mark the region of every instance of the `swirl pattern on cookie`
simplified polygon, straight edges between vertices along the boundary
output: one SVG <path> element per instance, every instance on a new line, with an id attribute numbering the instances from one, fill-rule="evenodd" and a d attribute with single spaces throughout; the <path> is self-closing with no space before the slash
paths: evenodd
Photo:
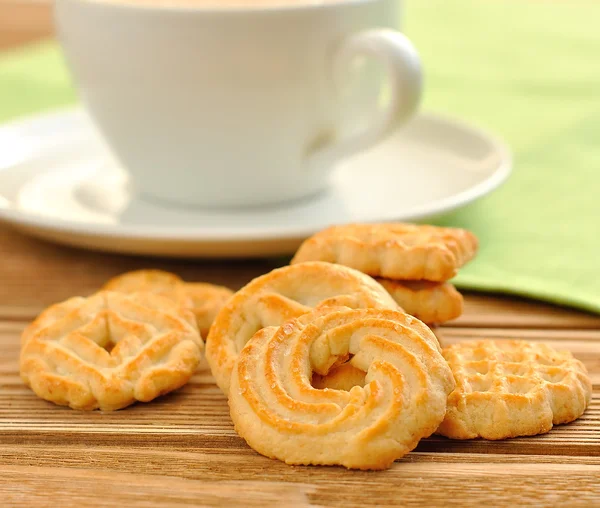
<path id="1" fill-rule="evenodd" d="M 258 332 L 242 350 L 232 377 L 229 398 L 230 410 L 237 432 L 259 453 L 293 464 L 343 465 L 348 468 L 369 469 L 383 469 L 413 449 L 421 439 L 433 433 L 444 417 L 447 397 L 454 387 L 452 375 L 441 354 L 436 337 L 425 325 L 412 316 L 393 310 L 340 308 L 314 311 L 277 327 L 268 327 Z M 349 361 L 353 367 L 366 373 L 364 386 L 354 386 L 349 391 L 314 388 L 311 383 L 313 372 L 323 375 L 343 361 Z"/>
<path id="2" fill-rule="evenodd" d="M 216 317 L 207 339 L 206 358 L 219 387 L 227 394 L 232 370 L 238 355 L 249 339 L 259 330 L 268 326 L 278 326 L 289 319 L 305 314 L 316 307 L 345 306 L 352 308 L 377 308 L 398 309 L 398 306 L 381 285 L 367 275 L 343 266 L 320 262 L 311 262 L 280 268 L 253 280 L 231 298 Z"/>

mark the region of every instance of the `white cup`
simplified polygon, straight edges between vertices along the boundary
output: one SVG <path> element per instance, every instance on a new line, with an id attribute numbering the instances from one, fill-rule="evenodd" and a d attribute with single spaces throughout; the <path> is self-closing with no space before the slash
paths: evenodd
<path id="1" fill-rule="evenodd" d="M 326 188 L 336 162 L 381 140 L 409 118 L 418 105 L 421 89 L 421 70 L 417 53 L 407 38 L 394 29 L 400 24 L 399 0 L 327 0 L 319 4 L 302 3 L 271 7 L 169 7 L 86 0 L 57 0 L 55 10 L 58 33 L 81 98 L 112 151 L 129 173 L 134 187 L 141 195 L 174 204 L 208 207 L 237 207 L 280 203 L 314 194 Z"/>

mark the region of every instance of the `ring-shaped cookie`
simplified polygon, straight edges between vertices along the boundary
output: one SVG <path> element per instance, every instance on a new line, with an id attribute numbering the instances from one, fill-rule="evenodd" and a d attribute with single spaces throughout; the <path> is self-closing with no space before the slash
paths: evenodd
<path id="1" fill-rule="evenodd" d="M 289 319 L 300 316 L 319 306 L 346 306 L 352 308 L 365 308 L 370 307 L 395 309 L 399 307 L 384 288 L 369 276 L 349 268 L 324 262 L 310 262 L 280 268 L 255 279 L 237 292 L 220 311 L 213 324 L 207 339 L 206 357 L 218 385 L 227 395 L 232 370 L 238 355 L 249 339 L 259 330 L 268 326 L 278 326 Z"/>
<path id="2" fill-rule="evenodd" d="M 229 398 L 230 410 L 237 432 L 259 453 L 293 464 L 342 465 L 349 468 L 368 469 L 383 469 L 413 449 L 421 438 L 431 435 L 444 418 L 447 397 L 454 387 L 452 375 L 441 354 L 437 340 L 431 331 L 417 319 L 399 311 L 375 309 L 345 310 L 317 310 L 276 327 L 265 328 L 257 333 L 242 350 L 232 376 Z M 324 376 L 334 365 L 347 358 L 354 367 L 367 373 L 365 387 L 355 386 L 348 391 L 314 388 L 310 382 L 314 371 Z"/>
<path id="3" fill-rule="evenodd" d="M 113 410 L 125 407 L 136 401 L 146 402 L 180 387 L 190 379 L 200 362 L 203 346 L 194 317 L 190 312 L 171 300 L 151 293 L 126 294 L 103 291 L 88 298 L 76 297 L 48 308 L 23 332 L 20 360 L 21 379 L 40 397 L 57 404 L 85 410 Z"/>

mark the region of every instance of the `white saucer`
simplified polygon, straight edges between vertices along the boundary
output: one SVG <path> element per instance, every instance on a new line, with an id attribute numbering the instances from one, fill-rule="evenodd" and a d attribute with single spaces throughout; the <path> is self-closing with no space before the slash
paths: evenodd
<path id="1" fill-rule="evenodd" d="M 228 211 L 216 211 L 169 208 L 131 196 L 127 189 L 127 177 L 112 160 L 84 112 L 80 110 L 68 110 L 33 117 L 0 127 L 0 220 L 38 237 L 74 246 L 124 253 L 181 257 L 239 257 L 289 254 L 306 237 L 331 224 L 398 220 L 407 221 L 423 220 L 464 205 L 490 192 L 506 178 L 512 168 L 509 153 L 503 144 L 478 129 L 430 114 L 421 114 L 395 136 L 373 149 L 345 161 L 335 173 L 331 189 L 318 197 L 286 206 Z"/>

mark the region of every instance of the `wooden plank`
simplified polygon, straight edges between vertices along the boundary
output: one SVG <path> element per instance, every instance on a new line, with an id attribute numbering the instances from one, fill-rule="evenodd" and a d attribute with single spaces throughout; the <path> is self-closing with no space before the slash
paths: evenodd
<path id="1" fill-rule="evenodd" d="M 184 447 L 167 446 L 156 448 L 144 446 L 136 446 L 128 448 L 106 445 L 102 446 L 83 446 L 69 442 L 53 445 L 7 445 L 0 449 L 0 463 L 7 465 L 22 465 L 30 467 L 50 467 L 101 470 L 112 469 L 126 474 L 144 471 L 149 474 L 164 474 L 168 476 L 189 479 L 205 479 L 209 481 L 229 480 L 229 471 L 236 461 L 246 461 L 253 452 L 234 454 L 227 450 L 205 450 L 192 443 Z M 415 451 L 398 461 L 394 468 L 399 473 L 410 464 L 436 464 L 436 467 L 455 464 L 519 464 L 528 463 L 545 464 L 600 465 L 600 456 L 566 456 L 558 458 L 552 455 L 500 454 L 425 452 Z M 335 480 L 328 470 L 343 470 L 343 468 L 292 467 L 275 460 L 260 458 L 268 467 L 266 472 L 265 481 L 289 481 L 295 477 L 304 482 L 303 471 L 325 482 Z M 252 471 L 242 467 L 237 478 L 244 481 L 252 479 Z M 373 475 L 367 472 L 360 475 Z M 213 460 L 216 465 L 209 464 Z"/>
<path id="2" fill-rule="evenodd" d="M 407 462 L 379 474 L 343 470 L 339 468 L 287 468 L 295 473 L 288 482 L 256 481 L 256 472 L 252 472 L 253 479 L 216 482 L 200 477 L 193 480 L 147 473 L 155 465 L 139 464 L 140 470 L 126 474 L 109 469 L 97 470 L 52 467 L 4 466 L 0 480 L 0 497 L 9 504 L 21 502 L 43 502 L 51 498 L 54 506 L 76 506 L 89 503 L 98 506 L 146 506 L 184 504 L 207 506 L 237 505 L 254 506 L 269 504 L 276 506 L 337 506 L 352 507 L 401 505 L 406 506 L 468 505 L 475 506 L 484 503 L 506 506 L 590 505 L 599 499 L 598 465 L 584 464 L 553 464 L 532 462 L 485 464 L 453 463 L 451 468 L 439 463 Z M 261 472 L 261 476 L 270 477 L 272 461 Z M 245 471 L 233 468 L 236 476 Z M 229 463 L 230 468 L 238 465 Z"/>
<path id="3" fill-rule="evenodd" d="M 285 505 L 295 507 L 311 506 L 307 496 L 315 491 L 315 487 L 305 484 L 287 484 L 259 481 L 242 481 L 234 480 L 220 482 L 194 481 L 137 473 L 125 475 L 118 473 L 68 469 L 53 467 L 42 468 L 36 467 L 8 466 L 3 468 L 0 480 L 0 497 L 10 506 L 46 505 L 51 498 L 53 506 L 73 507 L 86 506 L 110 507 L 119 506 L 167 506 L 185 504 L 197 506 L 227 506 L 238 505 L 242 499 L 245 506 L 258 507 L 267 505 L 284 506 L 280 501 L 285 500 Z"/>
<path id="4" fill-rule="evenodd" d="M 600 316 L 574 310 L 515 297 L 502 297 L 495 295 L 486 295 L 471 293 L 467 293 L 464 312 L 462 316 L 447 325 L 461 327 L 510 328 L 535 328 L 556 329 L 560 328 L 577 329 L 600 329 Z"/>
<path id="5" fill-rule="evenodd" d="M 59 246 L 30 238 L 13 231 L 4 226 L 0 226 L 0 319 L 12 319 L 27 320 L 32 319 L 47 306 L 77 295 L 88 295 L 96 291 L 111 277 L 129 270 L 148 268 L 164 269 L 177 273 L 189 281 L 203 281 L 217 283 L 237 289 L 253 278 L 284 264 L 288 260 L 216 261 L 195 262 L 122 256 L 91 252 Z"/>

